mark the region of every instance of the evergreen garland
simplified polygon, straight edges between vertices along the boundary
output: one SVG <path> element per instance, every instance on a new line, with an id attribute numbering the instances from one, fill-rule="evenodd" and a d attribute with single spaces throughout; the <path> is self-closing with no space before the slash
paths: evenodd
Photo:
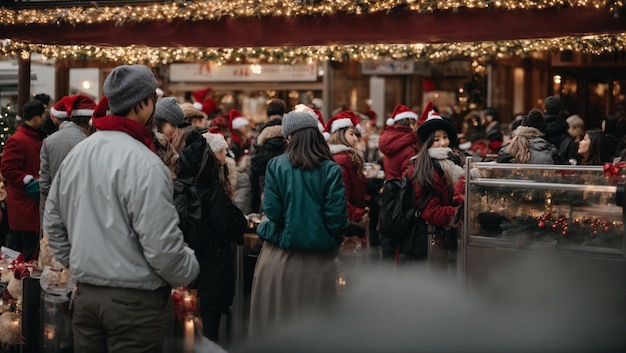
<path id="1" fill-rule="evenodd" d="M 611 208 L 605 210 L 606 216 L 601 214 L 604 207 L 613 202 L 607 193 L 599 192 L 545 190 L 523 185 L 515 187 L 500 187 L 472 184 L 470 193 L 473 217 L 478 224 L 477 235 L 511 239 L 519 248 L 528 242 L 539 243 L 551 243 L 558 246 L 563 244 L 622 249 L 624 234 L 624 223 L 621 218 L 621 211 L 614 217 Z M 492 178 L 508 179 L 559 184 L 577 184 L 610 185 L 612 180 L 603 173 L 594 172 L 542 171 L 508 169 L 506 170 L 491 170 Z M 588 215 L 583 213 L 583 207 L 595 209 Z"/>
<path id="2" fill-rule="evenodd" d="M 13 108 L 11 104 L 4 106 L 0 106 L 0 154 L 3 152 L 4 146 L 9 137 L 16 131 L 17 125 L 16 117 L 17 117 L 16 111 Z"/>

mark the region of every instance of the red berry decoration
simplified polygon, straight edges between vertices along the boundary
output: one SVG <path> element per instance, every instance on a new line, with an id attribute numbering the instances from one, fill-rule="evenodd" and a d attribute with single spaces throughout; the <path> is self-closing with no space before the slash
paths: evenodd
<path id="1" fill-rule="evenodd" d="M 544 228 L 545 226 L 545 222 L 541 221 L 538 223 L 538 227 L 540 228 Z"/>

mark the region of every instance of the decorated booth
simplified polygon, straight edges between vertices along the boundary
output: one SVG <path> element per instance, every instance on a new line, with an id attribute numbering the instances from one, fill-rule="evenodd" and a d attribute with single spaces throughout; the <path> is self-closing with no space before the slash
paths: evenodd
<path id="1" fill-rule="evenodd" d="M 541 293 L 548 298 L 553 286 L 577 283 L 580 291 L 590 291 L 589 298 L 602 303 L 606 309 L 619 312 L 623 311 L 626 289 L 626 260 L 624 222 L 626 168 L 624 164 L 608 164 L 601 166 L 526 165 L 472 162 L 471 157 L 466 163 L 480 172 L 480 177 L 472 179 L 466 186 L 464 236 L 462 241 L 460 265 L 466 281 L 470 286 L 482 286 L 488 283 L 499 287 L 502 292 Z"/>

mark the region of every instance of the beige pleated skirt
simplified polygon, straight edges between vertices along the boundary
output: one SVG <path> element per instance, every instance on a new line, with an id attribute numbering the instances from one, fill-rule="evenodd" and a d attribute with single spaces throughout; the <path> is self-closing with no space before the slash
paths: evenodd
<path id="1" fill-rule="evenodd" d="M 318 251 L 290 251 L 282 249 L 265 241 L 261 250 L 255 269 L 252 287 L 249 329 L 249 336 L 255 336 L 274 324 L 279 324 L 329 303 L 336 294 L 336 276 L 335 253 Z"/>

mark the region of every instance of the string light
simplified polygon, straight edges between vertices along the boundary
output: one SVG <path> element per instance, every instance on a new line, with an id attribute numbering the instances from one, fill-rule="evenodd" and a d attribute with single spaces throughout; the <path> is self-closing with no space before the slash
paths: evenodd
<path id="1" fill-rule="evenodd" d="M 332 15 L 338 13 L 361 15 L 359 14 L 405 10 L 426 13 L 437 11 L 471 9 L 523 10 L 570 7 L 583 7 L 595 9 L 605 9 L 617 15 L 624 7 L 624 1 L 620 0 L 451 0 L 320 0 L 316 1 L 300 0 L 223 0 L 205 1 L 196 0 L 192 1 L 175 1 L 134 6 L 101 6 L 92 1 L 90 6 L 76 7 L 61 7 L 37 9 L 16 9 L 0 8 L 0 22 L 5 25 L 28 24 L 58 24 L 62 23 L 77 24 L 82 23 L 89 24 L 107 22 L 114 22 L 119 25 L 129 22 L 139 22 L 159 20 L 171 21 L 177 19 L 188 21 L 217 20 L 227 18 L 279 16 L 306 16 Z"/>
<path id="2" fill-rule="evenodd" d="M 334 46 L 232 48 L 162 47 L 144 47 L 140 46 L 114 47 L 83 45 L 64 46 L 20 43 L 6 40 L 0 48 L 0 57 L 16 57 L 25 53 L 37 53 L 47 58 L 97 61 L 105 62 L 109 61 L 127 63 L 137 63 L 154 65 L 188 61 L 199 62 L 257 62 L 260 58 L 272 63 L 287 63 L 321 61 L 337 61 L 335 62 L 388 59 L 420 61 L 436 61 L 441 62 L 460 57 L 473 58 L 515 56 L 525 57 L 540 52 L 563 51 L 569 50 L 596 55 L 616 51 L 624 51 L 626 47 L 626 31 L 625 33 L 578 37 L 564 37 L 544 39 L 511 40 L 505 41 L 432 44 L 415 43 L 407 44 L 338 45 Z"/>

